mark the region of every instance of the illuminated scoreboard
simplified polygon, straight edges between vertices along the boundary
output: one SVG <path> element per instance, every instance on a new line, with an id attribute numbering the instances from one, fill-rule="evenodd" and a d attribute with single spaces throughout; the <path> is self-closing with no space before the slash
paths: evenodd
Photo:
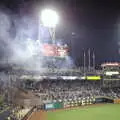
<path id="1" fill-rule="evenodd" d="M 47 56 L 50 57 L 48 56 L 55 57 L 64 57 L 68 56 L 69 52 L 69 48 L 68 47 L 63 45 L 64 46 L 60 45 L 62 46 L 58 46 L 54 44 L 43 44 L 42 47 L 42 52 L 43 56 Z"/>
<path id="2" fill-rule="evenodd" d="M 116 63 L 107 63 L 101 64 L 101 67 L 104 68 L 102 69 L 106 71 L 109 70 L 113 71 L 116 70 L 120 70 L 120 63 L 114 62 Z"/>
<path id="3" fill-rule="evenodd" d="M 103 85 L 109 87 L 116 87 L 120 86 L 120 63 L 106 63 L 101 65 L 103 73 Z"/>
<path id="4" fill-rule="evenodd" d="M 103 69 L 103 76 L 104 80 L 120 80 L 120 63 L 106 63 L 101 65 Z"/>

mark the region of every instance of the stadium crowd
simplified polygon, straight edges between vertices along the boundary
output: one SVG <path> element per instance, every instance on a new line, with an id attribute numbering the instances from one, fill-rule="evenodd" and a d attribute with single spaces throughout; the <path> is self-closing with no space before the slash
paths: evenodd
<path id="1" fill-rule="evenodd" d="M 64 101 L 70 99 L 75 99 L 73 100 L 80 99 L 90 97 L 90 98 L 98 96 L 101 96 L 113 98 L 120 98 L 120 88 L 103 88 L 102 85 L 101 81 L 95 81 L 79 80 L 44 80 L 42 81 L 35 83 L 37 84 L 30 83 L 32 87 L 31 87 L 33 91 L 36 95 L 36 96 L 41 97 L 42 100 L 45 101 Z"/>

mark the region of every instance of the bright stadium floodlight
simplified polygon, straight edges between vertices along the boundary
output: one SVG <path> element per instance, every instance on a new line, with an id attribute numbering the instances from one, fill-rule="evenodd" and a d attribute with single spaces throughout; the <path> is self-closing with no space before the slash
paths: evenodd
<path id="1" fill-rule="evenodd" d="M 46 9 L 42 11 L 41 16 L 41 20 L 44 26 L 51 28 L 55 28 L 58 23 L 59 19 L 59 17 L 57 13 L 56 12 L 56 11 L 50 9 Z"/>
<path id="2" fill-rule="evenodd" d="M 46 9 L 41 12 L 41 17 L 40 15 L 41 19 L 42 25 L 48 28 L 50 33 L 50 34 L 53 44 L 55 43 L 56 35 L 56 25 L 57 25 L 59 21 L 59 17 L 56 11 L 55 11 L 51 9 Z M 40 34 L 40 31 L 39 32 Z"/>

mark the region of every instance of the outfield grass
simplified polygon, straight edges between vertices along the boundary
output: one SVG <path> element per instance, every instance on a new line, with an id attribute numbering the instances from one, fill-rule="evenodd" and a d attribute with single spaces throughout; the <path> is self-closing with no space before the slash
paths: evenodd
<path id="1" fill-rule="evenodd" d="M 50 111 L 47 113 L 48 119 L 46 120 L 120 120 L 120 104 L 105 104 L 107 105 L 89 106 L 81 108 L 77 108 L 72 110 L 64 110 L 56 111 L 54 112 Z"/>

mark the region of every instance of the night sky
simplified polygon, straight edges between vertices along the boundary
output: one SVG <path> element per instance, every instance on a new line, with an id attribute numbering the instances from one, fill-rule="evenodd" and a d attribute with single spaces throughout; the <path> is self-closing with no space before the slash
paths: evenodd
<path id="1" fill-rule="evenodd" d="M 19 17 L 24 16 L 30 16 L 32 20 L 33 18 L 36 26 L 37 26 L 37 15 L 39 10 L 43 8 L 48 7 L 55 8 L 58 12 L 60 15 L 60 22 L 57 28 L 57 38 L 62 40 L 69 44 L 70 47 L 72 43 L 72 49 L 71 47 L 72 52 L 71 55 L 74 61 L 77 63 L 77 61 L 82 61 L 83 51 L 84 50 L 86 51 L 86 55 L 89 48 L 93 51 L 95 52 L 96 58 L 96 62 L 97 64 L 101 64 L 103 62 L 109 62 L 120 61 L 119 49 L 120 33 L 120 4 L 119 0 L 99 0 L 95 2 L 95 0 L 42 0 L 44 1 L 38 0 L 1 0 L 1 7 L 3 7 L 7 9 L 11 14 L 15 14 L 19 16 Z M 35 35 L 37 34 L 36 32 Z"/>

